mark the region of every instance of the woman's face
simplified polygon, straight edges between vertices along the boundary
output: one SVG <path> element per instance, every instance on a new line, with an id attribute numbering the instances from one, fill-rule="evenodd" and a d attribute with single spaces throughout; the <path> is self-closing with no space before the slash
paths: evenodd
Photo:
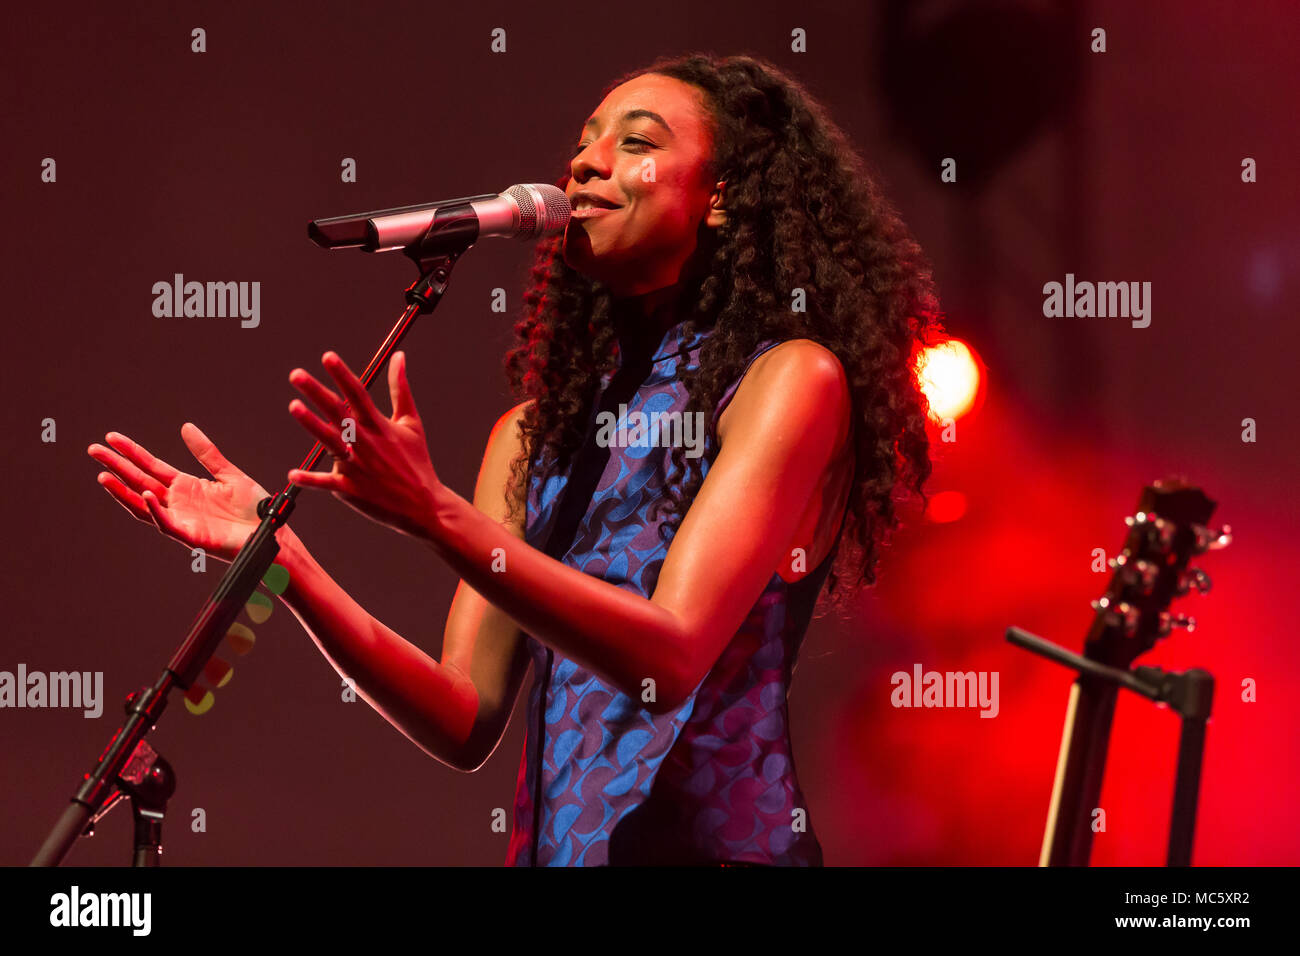
<path id="1" fill-rule="evenodd" d="M 648 73 L 613 89 L 581 131 L 566 192 L 575 209 L 565 232 L 564 259 L 571 268 L 608 285 L 617 297 L 637 295 L 677 283 L 684 263 L 694 252 L 700 221 L 715 228 L 722 223 L 721 194 L 708 172 L 713 146 L 712 135 L 705 124 L 703 94 L 695 87 L 670 77 Z M 583 193 L 588 193 L 614 208 L 583 209 Z"/>

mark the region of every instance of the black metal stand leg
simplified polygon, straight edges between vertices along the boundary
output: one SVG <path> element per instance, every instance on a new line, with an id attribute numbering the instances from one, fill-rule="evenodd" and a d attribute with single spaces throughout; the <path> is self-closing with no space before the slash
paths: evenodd
<path id="1" fill-rule="evenodd" d="M 134 829 L 134 847 L 132 867 L 156 867 L 160 865 L 162 850 L 161 833 L 164 813 L 133 805 Z"/>
<path id="2" fill-rule="evenodd" d="M 1198 797 L 1207 725 L 1212 708 L 1215 681 L 1212 674 L 1196 667 L 1185 672 L 1167 672 L 1155 667 L 1141 667 L 1131 670 L 1114 668 L 1073 653 L 1027 631 L 1013 627 L 1007 630 L 1006 637 L 1012 643 L 1115 686 L 1127 688 L 1151 700 L 1167 705 L 1181 716 L 1182 722 L 1166 866 L 1190 866 L 1198 805 Z"/>
<path id="3" fill-rule="evenodd" d="M 1202 670 L 1194 669 L 1186 673 L 1181 689 L 1181 700 L 1172 703 L 1183 714 L 1167 858 L 1167 866 L 1191 866 L 1191 861 L 1208 716 L 1211 711 L 1214 686 L 1213 676 Z"/>

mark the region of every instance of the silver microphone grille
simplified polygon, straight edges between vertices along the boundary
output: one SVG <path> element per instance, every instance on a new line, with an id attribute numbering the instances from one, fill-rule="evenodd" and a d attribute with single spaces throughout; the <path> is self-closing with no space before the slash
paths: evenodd
<path id="1" fill-rule="evenodd" d="M 565 227 L 571 215 L 571 205 L 564 191 L 552 184 L 515 184 L 503 193 L 514 200 L 520 211 L 520 238 L 532 238 L 557 232 Z"/>

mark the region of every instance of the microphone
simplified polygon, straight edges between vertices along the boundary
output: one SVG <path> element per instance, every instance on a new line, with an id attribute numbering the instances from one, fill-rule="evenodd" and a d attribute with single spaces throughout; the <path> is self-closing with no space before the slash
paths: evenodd
<path id="1" fill-rule="evenodd" d="M 552 184 L 515 184 L 501 194 L 486 194 L 317 220 L 309 223 L 308 236 L 321 247 L 333 249 L 356 248 L 372 253 L 405 249 L 415 244 L 424 255 L 463 251 L 479 239 L 490 235 L 526 241 L 560 232 L 566 227 L 572 210 L 565 192 Z"/>

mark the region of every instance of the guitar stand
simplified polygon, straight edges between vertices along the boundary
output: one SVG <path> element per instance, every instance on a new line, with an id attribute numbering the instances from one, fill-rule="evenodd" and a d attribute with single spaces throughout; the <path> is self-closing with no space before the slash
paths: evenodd
<path id="1" fill-rule="evenodd" d="M 1152 666 L 1141 666 L 1129 671 L 1110 667 L 1074 653 L 1022 629 L 1010 626 L 1005 633 L 1009 642 L 1094 678 L 1127 688 L 1159 704 L 1167 705 L 1181 716 L 1182 720 L 1166 866 L 1190 866 L 1207 723 L 1211 713 L 1215 680 L 1209 672 L 1196 668 L 1183 672 L 1168 672 Z"/>

